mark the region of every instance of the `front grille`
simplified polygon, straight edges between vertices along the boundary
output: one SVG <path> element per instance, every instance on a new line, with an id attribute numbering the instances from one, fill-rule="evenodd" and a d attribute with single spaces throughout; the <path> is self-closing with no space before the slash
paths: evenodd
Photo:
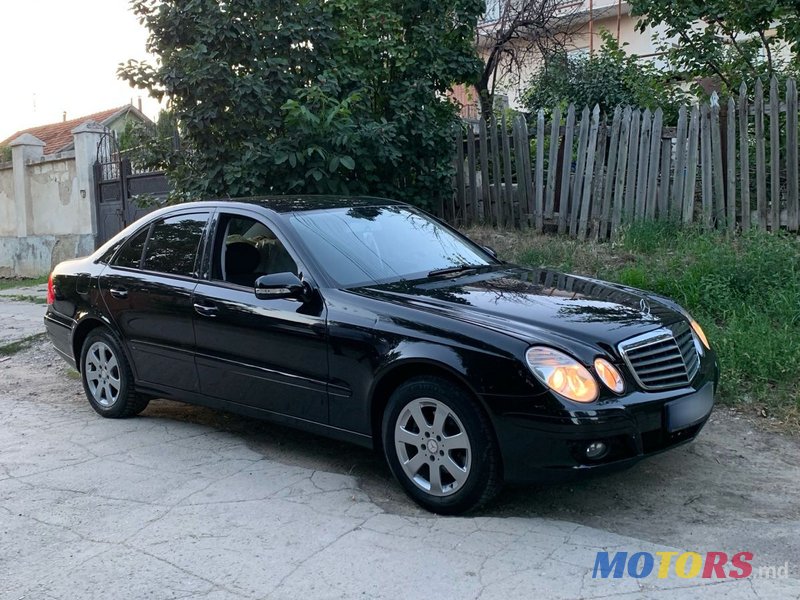
<path id="1" fill-rule="evenodd" d="M 637 381 L 644 390 L 662 390 L 682 387 L 690 384 L 700 367 L 700 358 L 694 336 L 688 323 L 683 322 L 667 328 L 663 328 L 619 343 L 620 353 Z"/>

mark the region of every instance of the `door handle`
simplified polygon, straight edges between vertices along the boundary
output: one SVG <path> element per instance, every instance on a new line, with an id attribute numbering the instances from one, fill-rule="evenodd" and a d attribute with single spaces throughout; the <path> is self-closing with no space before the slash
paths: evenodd
<path id="1" fill-rule="evenodd" d="M 128 296 L 128 291 L 124 288 L 110 288 L 109 292 L 111 296 L 119 299 L 126 299 Z"/>
<path id="2" fill-rule="evenodd" d="M 194 309 L 196 313 L 202 316 L 209 317 L 215 317 L 218 312 L 217 306 L 213 306 L 196 303 L 194 303 Z"/>

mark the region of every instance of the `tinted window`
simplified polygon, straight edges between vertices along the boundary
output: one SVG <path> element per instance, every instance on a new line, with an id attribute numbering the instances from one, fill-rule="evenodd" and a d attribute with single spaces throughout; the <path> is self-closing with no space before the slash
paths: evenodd
<path id="1" fill-rule="evenodd" d="M 219 236 L 216 243 L 212 267 L 212 278 L 253 288 L 256 279 L 261 275 L 285 272 L 298 273 L 298 267 L 283 244 L 265 224 L 252 218 L 236 215 L 223 215 L 220 221 Z"/>
<path id="2" fill-rule="evenodd" d="M 114 259 L 113 264 L 120 267 L 139 268 L 142 255 L 149 227 L 145 227 L 127 241 Z"/>
<path id="3" fill-rule="evenodd" d="M 173 217 L 157 222 L 153 228 L 147 243 L 143 265 L 144 270 L 187 276 L 193 276 L 198 248 L 207 220 L 207 214 L 193 214 Z"/>
<path id="4" fill-rule="evenodd" d="M 387 207 L 358 207 L 293 213 L 289 220 L 321 267 L 342 287 L 424 277 L 431 271 L 464 265 L 479 266 L 496 264 L 497 261 L 476 245 L 460 237 L 427 216 L 403 207 L 391 206 Z"/>

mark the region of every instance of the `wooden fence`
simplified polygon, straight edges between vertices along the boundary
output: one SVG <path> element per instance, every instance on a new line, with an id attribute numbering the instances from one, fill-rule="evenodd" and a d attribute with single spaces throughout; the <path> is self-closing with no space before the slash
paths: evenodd
<path id="1" fill-rule="evenodd" d="M 581 239 L 613 237 L 622 225 L 637 221 L 667 219 L 735 232 L 747 228 L 798 230 L 798 100 L 795 80 L 788 80 L 783 88 L 773 79 L 766 94 L 761 81 L 756 82 L 749 101 L 748 89 L 743 83 L 738 97 L 681 108 L 676 125 L 665 126 L 663 112 L 618 107 L 609 115 L 601 115 L 599 107 L 579 111 L 571 104 L 563 116 L 557 107 L 546 120 L 544 110 L 539 111 L 530 131 L 527 120 L 520 115 L 511 119 L 466 125 L 456 141 L 454 191 L 450 204 L 441 208 L 445 218 L 456 225 L 489 224 L 496 226 L 555 230 Z"/>

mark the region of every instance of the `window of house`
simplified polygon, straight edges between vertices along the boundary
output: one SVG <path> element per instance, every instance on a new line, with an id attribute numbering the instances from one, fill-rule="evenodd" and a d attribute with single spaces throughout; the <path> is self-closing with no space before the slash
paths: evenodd
<path id="1" fill-rule="evenodd" d="M 146 270 L 170 274 L 195 277 L 195 266 L 199 246 L 208 218 L 208 213 L 175 216 L 156 222 L 146 245 L 142 268 Z"/>
<path id="2" fill-rule="evenodd" d="M 485 5 L 485 12 L 483 16 L 483 22 L 491 22 L 496 21 L 500 19 L 502 2 L 505 0 L 486 0 Z"/>

